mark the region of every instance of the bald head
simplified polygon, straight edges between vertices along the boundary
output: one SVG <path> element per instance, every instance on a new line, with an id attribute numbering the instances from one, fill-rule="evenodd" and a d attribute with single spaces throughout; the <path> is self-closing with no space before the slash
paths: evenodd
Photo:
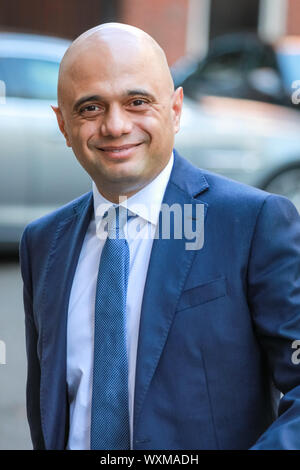
<path id="1" fill-rule="evenodd" d="M 70 80 L 82 74 L 85 61 L 85 59 L 102 59 L 104 67 L 107 62 L 111 65 L 112 60 L 118 62 L 126 61 L 134 57 L 138 66 L 143 68 L 150 67 L 155 74 L 161 85 L 168 94 L 174 92 L 174 86 L 165 54 L 163 50 L 155 40 L 150 35 L 138 28 L 129 25 L 118 23 L 107 23 L 95 27 L 81 34 L 70 46 L 67 50 L 61 62 L 60 66 L 58 84 L 58 103 L 61 107 L 64 102 L 64 96 Z"/>

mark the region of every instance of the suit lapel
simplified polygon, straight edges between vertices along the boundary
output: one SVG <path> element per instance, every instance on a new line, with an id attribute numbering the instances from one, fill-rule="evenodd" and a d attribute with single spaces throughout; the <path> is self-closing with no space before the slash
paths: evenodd
<path id="1" fill-rule="evenodd" d="M 43 290 L 44 294 L 42 300 L 42 342 L 40 395 L 41 399 L 41 418 L 45 442 L 47 449 L 64 449 L 66 442 L 66 431 L 68 426 L 67 417 L 68 412 L 67 401 L 66 372 L 66 352 L 67 318 L 69 297 L 76 268 L 84 237 L 90 221 L 93 205 L 92 193 L 88 194 L 74 209 L 72 216 L 62 221 L 58 226 L 49 256 Z"/>
<path id="2" fill-rule="evenodd" d="M 177 305 L 196 251 L 186 249 L 186 243 L 190 241 L 183 236 L 182 239 L 165 239 L 159 238 L 154 240 L 151 255 L 144 292 L 140 324 L 136 370 L 134 410 L 134 429 L 135 431 L 143 403 L 152 378 L 154 374 L 166 341 L 173 319 Z M 175 202 L 183 208 L 185 204 L 191 204 L 195 210 L 195 204 L 201 204 L 200 200 L 193 197 L 209 187 L 202 173 L 183 160 L 175 153 L 174 165 L 164 198 L 163 203 L 172 206 Z M 205 216 L 207 211 L 207 204 L 205 204 Z"/>

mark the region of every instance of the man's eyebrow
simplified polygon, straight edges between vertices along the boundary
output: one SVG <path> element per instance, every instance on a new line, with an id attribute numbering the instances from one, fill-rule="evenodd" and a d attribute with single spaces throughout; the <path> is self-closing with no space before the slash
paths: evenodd
<path id="1" fill-rule="evenodd" d="M 99 95 L 86 95 L 77 100 L 74 105 L 73 110 L 75 111 L 79 110 L 78 109 L 83 103 L 91 101 L 101 101 L 102 99 L 103 98 Z"/>
<path id="2" fill-rule="evenodd" d="M 153 95 L 146 90 L 142 89 L 134 89 L 132 90 L 128 90 L 127 93 L 128 96 L 133 96 L 138 95 L 147 97 L 153 100 L 155 99 L 154 95 Z"/>

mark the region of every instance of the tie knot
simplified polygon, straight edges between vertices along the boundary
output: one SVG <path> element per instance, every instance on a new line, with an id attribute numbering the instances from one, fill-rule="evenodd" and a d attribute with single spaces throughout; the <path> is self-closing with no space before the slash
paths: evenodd
<path id="1" fill-rule="evenodd" d="M 103 216 L 103 219 L 106 219 L 108 236 L 110 238 L 124 238 L 124 227 L 129 218 L 133 216 L 128 210 L 128 209 L 122 206 L 113 206 L 108 209 Z"/>

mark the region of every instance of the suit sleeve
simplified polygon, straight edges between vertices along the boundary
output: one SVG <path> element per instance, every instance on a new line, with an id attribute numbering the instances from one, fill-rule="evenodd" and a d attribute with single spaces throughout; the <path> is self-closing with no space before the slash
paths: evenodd
<path id="1" fill-rule="evenodd" d="M 296 359 L 295 346 L 300 343 L 300 216 L 291 202 L 282 196 L 269 195 L 265 201 L 258 216 L 252 243 L 248 274 L 248 298 L 258 339 L 266 355 L 275 385 L 283 394 L 279 404 L 278 417 L 250 449 L 300 449 L 300 365 Z"/>
<path id="2" fill-rule="evenodd" d="M 40 365 L 37 351 L 38 335 L 33 316 L 32 293 L 32 287 L 30 261 L 30 254 L 27 239 L 27 230 L 25 230 L 22 237 L 20 245 L 20 262 L 23 281 L 23 296 L 25 315 L 25 328 L 26 342 L 27 364 L 27 377 L 26 396 L 27 416 L 29 424 L 33 446 L 34 449 L 45 449 L 43 438 L 40 416 Z"/>

